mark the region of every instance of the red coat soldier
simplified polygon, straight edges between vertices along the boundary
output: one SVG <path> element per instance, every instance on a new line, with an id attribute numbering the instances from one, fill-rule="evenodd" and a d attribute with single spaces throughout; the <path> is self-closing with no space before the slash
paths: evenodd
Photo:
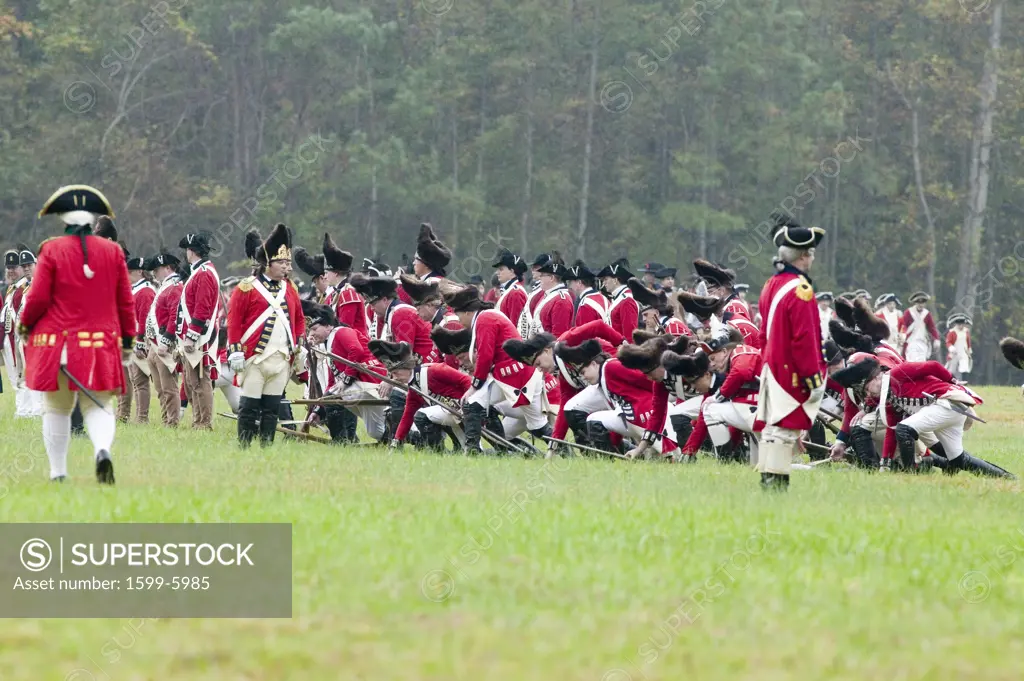
<path id="1" fill-rule="evenodd" d="M 430 282 L 421 281 L 410 275 L 402 273 L 400 277 L 401 286 L 407 293 L 421 320 L 427 322 L 431 329 L 441 326 L 452 331 L 456 331 L 463 328 L 456 314 L 447 309 L 443 302 L 442 285 L 448 291 L 456 289 L 446 280 L 441 280 Z M 442 355 L 438 349 L 434 354 L 435 358 L 440 356 L 441 361 L 454 369 L 458 370 L 460 365 L 457 357 L 450 355 Z"/>
<path id="2" fill-rule="evenodd" d="M 603 289 L 610 299 L 609 308 L 609 324 L 625 338 L 631 338 L 633 330 L 639 326 L 639 306 L 626 284 L 634 275 L 628 270 L 629 264 L 626 259 L 621 259 L 605 267 L 596 274 L 601 280 Z"/>
<path id="3" fill-rule="evenodd" d="M 212 431 L 213 405 L 213 383 L 217 378 L 220 311 L 220 278 L 208 257 L 211 249 L 208 233 L 199 232 L 186 235 L 179 243 L 179 247 L 185 250 L 189 271 L 179 302 L 178 344 L 181 351 L 186 397 L 193 407 L 193 428 Z"/>
<path id="4" fill-rule="evenodd" d="M 446 278 L 446 268 L 452 257 L 451 251 L 434 234 L 432 227 L 429 223 L 421 223 L 420 230 L 417 240 L 417 248 L 413 260 L 413 273 L 420 279 L 427 282 L 433 282 Z M 412 350 L 416 352 L 415 345 Z"/>
<path id="5" fill-rule="evenodd" d="M 749 317 L 749 308 L 745 301 L 741 299 L 735 288 L 736 273 L 732 270 L 699 258 L 693 262 L 696 273 L 706 284 L 708 295 L 722 299 L 722 305 L 720 309 L 721 321 L 737 328 L 744 335 L 744 343 L 751 347 L 760 348 L 760 336 L 758 328 Z"/>
<path id="6" fill-rule="evenodd" d="M 606 325 L 610 323 L 609 309 L 610 305 L 608 297 L 598 289 L 596 276 L 586 265 L 583 260 L 577 260 L 572 267 L 568 267 L 564 279 L 574 297 L 574 310 L 573 327 L 579 327 L 594 321 L 603 321 Z"/>
<path id="7" fill-rule="evenodd" d="M 519 256 L 507 249 L 502 249 L 493 263 L 500 286 L 496 306 L 499 311 L 515 324 L 517 324 L 527 301 L 527 293 L 522 284 L 522 280 L 527 268 L 525 261 Z"/>
<path id="8" fill-rule="evenodd" d="M 905 338 L 904 357 L 909 362 L 921 362 L 939 356 L 940 338 L 931 312 L 925 307 L 930 298 L 926 292 L 916 292 L 909 299 L 911 306 L 906 309 L 899 321 L 899 334 Z"/>
<path id="9" fill-rule="evenodd" d="M 692 332 L 683 320 L 675 316 L 675 310 L 665 291 L 661 290 L 656 291 L 646 287 L 640 279 L 633 278 L 626 282 L 639 306 L 644 328 L 648 332 L 660 334 L 670 334 L 676 336 L 693 336 Z"/>
<path id="10" fill-rule="evenodd" d="M 178 270 L 180 259 L 169 252 L 162 252 L 147 261 L 144 267 L 153 272 L 158 285 L 153 302 L 147 314 L 145 330 L 147 359 L 161 408 L 163 425 L 176 428 L 181 416 L 179 393 L 179 376 L 181 369 L 175 354 L 177 317 L 183 286 Z"/>
<path id="11" fill-rule="evenodd" d="M 540 333 L 548 333 L 557 337 L 571 328 L 574 314 L 573 301 L 563 280 L 566 270 L 564 263 L 557 252 L 553 252 L 547 262 L 537 268 L 537 274 L 543 294 L 533 312 L 529 335 Z"/>
<path id="12" fill-rule="evenodd" d="M 279 222 L 265 242 L 254 229 L 245 235 L 245 253 L 254 263 L 254 274 L 240 282 L 229 302 L 228 322 L 229 364 L 241 388 L 238 418 L 238 439 L 243 448 L 248 447 L 258 432 L 263 447 L 273 444 L 276 431 L 280 406 L 300 340 L 305 335 L 305 320 L 297 288 L 288 278 L 291 268 L 291 231 Z"/>
<path id="13" fill-rule="evenodd" d="M 397 342 L 407 342 L 416 354 L 425 361 L 432 362 L 439 358 L 430 336 L 431 325 L 420 318 L 415 307 L 410 304 L 402 303 L 397 296 L 398 282 L 390 277 L 376 277 L 352 276 L 351 284 L 374 312 L 376 319 L 376 334 L 371 340 L 376 339 Z"/>
<path id="14" fill-rule="evenodd" d="M 147 350 L 145 332 L 147 318 L 156 296 L 156 288 L 146 274 L 146 259 L 141 257 L 130 257 L 126 263 L 131 282 L 137 332 L 134 344 L 134 351 L 128 367 L 128 374 L 135 403 L 135 423 L 148 423 L 148 414 L 150 399 L 150 382 L 151 370 L 147 357 Z"/>
<path id="15" fill-rule="evenodd" d="M 26 379 L 29 389 L 44 392 L 43 434 L 53 480 L 65 480 L 72 411 L 81 393 L 86 393 L 80 409 L 94 450 L 96 479 L 103 484 L 115 483 L 111 452 L 117 422 L 110 406 L 113 394 L 125 392 L 124 365 L 131 353 L 137 329 L 127 269 L 122 249 L 116 243 L 92 234 L 92 227 L 99 215 L 114 216 L 109 203 L 100 191 L 86 185 L 71 185 L 57 190 L 46 203 L 38 216 L 57 214 L 66 225 L 64 235 L 46 240 L 41 247 L 33 281 L 19 319 L 19 333 L 25 340 Z"/>
<path id="16" fill-rule="evenodd" d="M 817 305 L 808 272 L 814 260 L 814 251 L 826 232 L 818 227 L 805 228 L 783 216 L 777 216 L 773 240 L 778 249 L 775 275 L 766 282 L 757 305 L 764 315 L 761 331 L 763 366 L 755 429 L 761 433 L 758 467 L 764 488 L 783 489 L 788 487 L 793 456 L 798 452 L 801 431 L 811 430 L 825 390 L 823 343 Z"/>

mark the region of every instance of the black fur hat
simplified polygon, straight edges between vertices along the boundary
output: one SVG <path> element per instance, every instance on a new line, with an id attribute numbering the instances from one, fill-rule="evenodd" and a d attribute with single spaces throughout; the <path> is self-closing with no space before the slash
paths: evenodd
<path id="1" fill-rule="evenodd" d="M 698 259 L 693 261 L 693 265 L 697 275 L 710 285 L 732 288 L 736 278 L 736 272 L 713 263 L 705 259 Z"/>
<path id="2" fill-rule="evenodd" d="M 429 223 L 421 223 L 417 241 L 417 250 L 415 256 L 434 272 L 444 275 L 444 269 L 452 259 L 452 253 L 442 242 L 437 239 L 433 232 L 432 227 Z"/>
<path id="3" fill-rule="evenodd" d="M 539 333 L 525 341 L 513 338 L 505 341 L 502 346 L 505 352 L 513 359 L 529 366 L 533 364 L 539 354 L 549 347 L 553 346 L 557 339 L 552 334 L 546 333 Z"/>
<path id="4" fill-rule="evenodd" d="M 398 369 L 413 369 L 417 366 L 418 362 L 407 342 L 394 343 L 382 340 L 371 340 L 368 344 L 369 351 L 390 371 Z"/>
<path id="5" fill-rule="evenodd" d="M 863 298 L 858 298 L 854 301 L 853 308 L 853 316 L 858 328 L 876 343 L 886 340 L 889 336 L 891 331 L 887 322 L 883 319 L 877 316 L 871 308 L 867 300 Z"/>
<path id="6" fill-rule="evenodd" d="M 452 312 L 465 312 L 489 309 L 494 307 L 493 303 L 483 301 L 480 295 L 479 289 L 475 286 L 467 286 L 449 293 L 443 295 L 444 302 Z"/>
<path id="7" fill-rule="evenodd" d="M 261 237 L 258 231 L 250 230 L 245 237 L 245 254 L 256 263 L 265 266 L 275 260 L 291 260 L 291 231 L 282 223 L 278 223 L 265 241 Z M 187 246 L 195 250 L 194 245 Z"/>
<path id="8" fill-rule="evenodd" d="M 1006 337 L 1001 340 L 999 346 L 1006 360 L 1013 366 L 1024 371 L 1024 342 L 1012 337 Z"/>
<path id="9" fill-rule="evenodd" d="M 647 330 L 643 328 L 637 328 L 632 331 L 632 343 L 635 345 L 640 345 L 655 338 L 664 338 L 667 344 L 672 342 L 676 339 L 672 334 L 668 334 L 653 332 Z"/>
<path id="10" fill-rule="evenodd" d="M 444 301 L 439 286 L 436 282 L 426 282 L 421 280 L 417 277 L 401 272 L 400 279 L 403 288 L 412 300 L 414 306 L 418 306 L 430 303 L 440 305 Z"/>
<path id="11" fill-rule="evenodd" d="M 855 352 L 859 352 L 874 353 L 875 343 L 870 337 L 866 335 L 853 330 L 836 320 L 829 321 L 829 330 L 832 338 L 840 348 Z"/>
<path id="12" fill-rule="evenodd" d="M 660 315 L 670 315 L 674 312 L 668 297 L 664 291 L 657 291 L 647 288 L 640 279 L 634 277 L 627 280 L 627 285 L 633 294 L 639 305 L 641 313 L 648 309 L 656 309 Z"/>
<path id="13" fill-rule="evenodd" d="M 325 269 L 341 273 L 348 273 L 351 269 L 352 264 L 354 259 L 352 254 L 337 247 L 331 236 L 325 232 L 322 246 Z"/>
<path id="14" fill-rule="evenodd" d="M 303 247 L 296 247 L 293 252 L 294 261 L 298 269 L 315 279 L 325 274 L 325 259 L 322 254 L 312 255 Z"/>
<path id="15" fill-rule="evenodd" d="M 586 365 L 600 358 L 603 354 L 601 346 L 597 340 L 589 339 L 576 346 L 571 346 L 562 341 L 557 342 L 554 347 L 554 354 L 568 364 L 581 367 Z"/>
<path id="16" fill-rule="evenodd" d="M 722 298 L 714 296 L 701 296 L 695 293 L 684 290 L 676 292 L 675 296 L 676 300 L 683 310 L 694 315 L 703 321 L 710 319 L 710 317 L 718 312 L 724 302 Z"/>
<path id="17" fill-rule="evenodd" d="M 641 345 L 623 345 L 618 348 L 617 355 L 623 366 L 648 373 L 661 366 L 660 360 L 662 355 L 668 349 L 668 342 L 662 337 L 657 337 L 645 342 Z"/>
<path id="18" fill-rule="evenodd" d="M 463 328 L 456 330 L 451 330 L 439 325 L 434 328 L 431 332 L 431 337 L 435 345 L 440 352 L 447 355 L 457 355 L 469 351 L 472 340 L 472 334 L 469 329 Z"/>
<path id="19" fill-rule="evenodd" d="M 392 298 L 396 297 L 397 293 L 398 282 L 390 277 L 367 277 L 359 273 L 352 275 L 349 281 L 353 288 L 371 304 L 383 298 Z"/>
<path id="20" fill-rule="evenodd" d="M 852 329 L 857 326 L 854 311 L 852 300 L 841 296 L 834 299 L 834 307 L 837 317 L 848 327 Z"/>
<path id="21" fill-rule="evenodd" d="M 844 368 L 837 371 L 830 376 L 837 383 L 845 388 L 852 388 L 856 386 L 861 385 L 871 379 L 881 371 L 881 367 L 877 358 L 873 357 L 867 357 L 856 362 L 849 364 Z"/>
<path id="22" fill-rule="evenodd" d="M 303 314 L 306 319 L 307 326 L 312 326 L 316 324 L 322 324 L 333 327 L 338 325 L 337 317 L 333 309 L 328 305 L 321 305 L 304 298 L 301 302 Z"/>
<path id="23" fill-rule="evenodd" d="M 671 351 L 665 351 L 661 357 L 661 362 L 667 373 L 681 378 L 685 381 L 695 380 L 709 372 L 710 361 L 707 355 L 701 351 L 691 355 L 681 355 Z"/>

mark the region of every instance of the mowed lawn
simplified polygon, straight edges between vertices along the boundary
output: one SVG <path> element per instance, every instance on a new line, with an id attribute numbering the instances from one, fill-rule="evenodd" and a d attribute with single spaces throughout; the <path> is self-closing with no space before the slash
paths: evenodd
<path id="1" fill-rule="evenodd" d="M 870 475 L 843 467 L 794 472 L 790 494 L 770 497 L 758 489 L 756 472 L 703 459 L 696 467 L 584 460 L 471 459 L 360 448 L 341 449 L 279 440 L 273 450 L 240 452 L 234 444 L 234 423 L 218 417 L 214 435 L 151 427 L 120 427 L 115 445 L 116 488 L 101 488 L 94 482 L 89 442 L 74 440 L 68 484 L 50 485 L 38 420 L 12 420 L 13 394 L 0 395 L 0 471 L 4 471 L 0 518 L 5 522 L 293 522 L 293 618 L 276 620 L 0 620 L 0 680 L 276 680 L 419 679 L 636 681 L 658 679 L 1019 680 L 1024 674 L 1024 511 L 1020 483 L 961 476 Z M 967 439 L 968 449 L 1024 477 L 1024 399 L 1015 388 L 978 388 L 987 401 Z"/>

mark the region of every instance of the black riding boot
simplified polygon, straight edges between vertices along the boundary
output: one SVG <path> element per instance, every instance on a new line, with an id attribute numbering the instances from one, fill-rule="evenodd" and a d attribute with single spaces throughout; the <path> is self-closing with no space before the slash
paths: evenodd
<path id="1" fill-rule="evenodd" d="M 279 409 L 279 421 L 289 421 L 294 420 L 292 408 L 290 402 L 286 401 L 287 399 L 285 394 L 283 391 L 281 398 Z M 291 424 L 281 426 L 287 429 L 295 430 L 296 426 Z"/>
<path id="2" fill-rule="evenodd" d="M 345 418 L 344 414 L 347 410 L 342 407 L 328 405 L 322 407 L 324 416 L 323 419 L 330 433 L 333 444 L 343 444 L 350 441 L 347 436 Z"/>
<path id="3" fill-rule="evenodd" d="M 851 428 L 850 435 L 850 440 L 855 454 L 855 458 L 857 465 L 870 471 L 878 471 L 880 464 L 879 457 L 875 447 L 871 432 L 868 429 L 858 426 Z"/>
<path id="4" fill-rule="evenodd" d="M 957 457 L 948 459 L 948 464 L 945 473 L 952 475 L 960 471 L 968 471 L 977 475 L 983 475 L 1000 478 L 1016 479 L 1016 476 L 996 465 L 979 458 L 974 457 L 965 450 Z"/>
<path id="5" fill-rule="evenodd" d="M 585 446 L 593 446 L 589 438 L 587 423 L 587 413 L 577 410 L 565 410 L 564 417 L 574 437 L 576 443 Z"/>
<path id="6" fill-rule="evenodd" d="M 352 411 L 342 407 L 341 410 L 341 416 L 342 430 L 345 440 L 351 442 L 356 442 L 358 438 L 357 430 L 358 426 L 358 416 Z"/>
<path id="7" fill-rule="evenodd" d="M 406 402 L 406 395 L 396 390 L 392 389 L 388 397 L 389 404 L 388 409 L 387 427 L 392 434 L 396 432 L 403 416 Z"/>
<path id="8" fill-rule="evenodd" d="M 281 395 L 262 395 L 260 402 L 261 411 L 259 431 L 261 447 L 266 447 L 273 444 L 276 432 L 281 399 Z"/>
<path id="9" fill-rule="evenodd" d="M 84 436 L 86 435 L 84 425 L 84 420 L 80 407 L 77 403 L 71 416 L 71 435 Z"/>
<path id="10" fill-rule="evenodd" d="M 915 459 L 916 455 L 916 446 L 919 435 L 915 429 L 903 423 L 896 425 L 895 434 L 899 450 L 901 468 L 906 472 L 917 472 L 917 468 Z"/>
<path id="11" fill-rule="evenodd" d="M 478 454 L 482 452 L 481 444 L 480 443 L 482 430 L 486 419 L 486 410 L 481 404 L 471 403 L 463 406 L 463 427 L 466 440 L 465 439 L 464 451 L 468 454 Z"/>
<path id="12" fill-rule="evenodd" d="M 443 445 L 444 433 L 439 425 L 432 422 L 427 417 L 422 411 L 417 411 L 414 417 L 414 423 L 420 433 L 420 437 L 419 446 L 439 451 L 443 449 Z"/>
<path id="13" fill-rule="evenodd" d="M 261 409 L 261 401 L 255 398 L 241 397 L 239 400 L 239 408 L 237 422 L 237 432 L 239 443 L 242 448 L 248 448 L 258 431 L 257 421 L 259 420 Z"/>
<path id="14" fill-rule="evenodd" d="M 677 443 L 681 449 L 685 445 L 693 429 L 692 420 L 681 414 L 672 414 L 669 418 L 676 435 Z"/>
<path id="15" fill-rule="evenodd" d="M 809 441 L 814 444 L 825 446 L 827 445 L 826 434 L 826 429 L 823 423 L 819 420 L 815 419 L 814 423 L 809 432 Z M 808 454 L 811 460 L 816 460 L 826 458 L 828 454 L 822 454 L 820 450 L 812 450 L 808 447 Z"/>
<path id="16" fill-rule="evenodd" d="M 609 431 L 599 422 L 594 421 L 592 422 L 587 422 L 588 430 L 588 438 L 592 447 L 605 451 L 615 453 L 621 453 L 612 443 Z"/>

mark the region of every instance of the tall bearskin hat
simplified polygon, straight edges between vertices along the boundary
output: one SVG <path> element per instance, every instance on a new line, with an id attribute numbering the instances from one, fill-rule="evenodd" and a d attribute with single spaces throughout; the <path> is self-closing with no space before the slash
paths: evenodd
<path id="1" fill-rule="evenodd" d="M 837 320 L 833 320 L 829 322 L 829 329 L 832 339 L 836 342 L 839 347 L 849 351 L 865 353 L 874 353 L 875 343 L 870 336 L 854 331 Z"/>
<path id="2" fill-rule="evenodd" d="M 264 241 L 257 230 L 250 230 L 245 236 L 245 255 L 258 264 L 266 266 L 271 262 L 277 260 L 292 260 L 291 245 L 292 241 L 291 230 L 282 223 L 278 223 L 268 238 Z"/>
<path id="3" fill-rule="evenodd" d="M 451 355 L 458 355 L 469 351 L 472 340 L 472 334 L 470 330 L 465 328 L 461 328 L 457 330 L 451 330 L 439 325 L 431 331 L 431 337 L 436 347 L 442 354 Z"/>
<path id="4" fill-rule="evenodd" d="M 848 327 L 852 328 L 856 326 L 856 320 L 853 306 L 851 299 L 841 296 L 834 300 L 834 307 L 837 317 Z"/>
<path id="5" fill-rule="evenodd" d="M 773 241 L 777 247 L 786 246 L 793 248 L 806 250 L 817 246 L 825 235 L 825 230 L 819 227 L 803 227 L 788 215 L 775 213 L 771 216 L 775 223 L 772 228 Z"/>
<path id="6" fill-rule="evenodd" d="M 553 346 L 557 339 L 551 334 L 542 332 L 535 335 L 525 341 L 513 338 L 505 341 L 502 346 L 505 352 L 513 359 L 529 366 L 533 364 L 539 354 L 549 347 Z"/>
<path id="7" fill-rule="evenodd" d="M 847 366 L 831 374 L 831 378 L 837 383 L 845 388 L 853 388 L 864 384 L 876 376 L 881 370 L 881 365 L 878 359 L 872 355 L 865 353 L 858 353 L 851 356 L 848 361 Z"/>
<path id="8" fill-rule="evenodd" d="M 382 340 L 371 340 L 368 345 L 369 351 L 390 371 L 398 369 L 415 369 L 418 363 L 417 359 L 414 355 L 411 348 L 407 342 L 394 343 Z"/>
<path id="9" fill-rule="evenodd" d="M 728 288 L 732 288 L 735 281 L 736 275 L 734 270 L 728 269 L 704 259 L 698 259 L 693 261 L 693 265 L 697 275 L 706 281 L 711 285 Z"/>
<path id="10" fill-rule="evenodd" d="M 83 271 L 87 279 L 91 279 L 96 275 L 88 263 L 88 250 L 86 238 L 95 222 L 97 217 L 105 215 L 114 218 L 114 213 L 107 199 L 99 190 L 87 185 L 68 185 L 60 188 L 48 199 L 39 213 L 38 217 L 54 214 L 59 216 L 66 225 L 79 228 L 74 232 L 79 236 L 83 257 Z M 20 264 L 26 264 L 23 256 Z M 35 262 L 34 255 L 31 263 Z"/>
<path id="11" fill-rule="evenodd" d="M 513 271 L 520 279 L 525 273 L 528 268 L 526 262 L 518 255 L 508 249 L 502 248 L 498 253 L 491 265 L 493 267 L 505 266 Z"/>
<path id="12" fill-rule="evenodd" d="M 542 265 L 538 268 L 537 272 L 552 275 L 563 279 L 567 270 L 563 259 L 558 251 L 552 251 L 547 262 Z"/>
<path id="13" fill-rule="evenodd" d="M 724 302 L 722 298 L 714 296 L 703 296 L 687 291 L 683 290 L 675 293 L 676 300 L 683 310 L 694 315 L 703 321 L 710 319 L 710 317 L 718 312 Z"/>
<path id="14" fill-rule="evenodd" d="M 470 285 L 443 294 L 443 301 L 452 312 L 466 312 L 490 309 L 494 307 L 493 303 L 482 301 L 478 287 Z"/>
<path id="15" fill-rule="evenodd" d="M 999 345 L 1003 355 L 1008 362 L 1016 368 L 1024 370 L 1024 342 L 1013 337 L 1005 337 L 1000 341 Z"/>
<path id="16" fill-rule="evenodd" d="M 625 284 L 627 281 L 635 276 L 629 270 L 630 265 L 628 259 L 624 258 L 620 258 L 601 269 L 597 274 L 597 278 L 612 277 L 617 279 L 620 283 Z"/>
<path id="17" fill-rule="evenodd" d="M 858 328 L 875 342 L 880 342 L 888 338 L 891 332 L 887 322 L 876 315 L 865 298 L 857 298 L 854 303 L 853 310 L 854 319 Z"/>
<path id="18" fill-rule="evenodd" d="M 577 259 L 572 266 L 567 268 L 566 272 L 563 278 L 567 281 L 574 280 L 580 281 L 589 286 L 594 286 L 597 278 L 594 272 L 588 268 L 583 260 Z"/>
<path id="19" fill-rule="evenodd" d="M 452 259 L 452 253 L 433 233 L 432 226 L 428 223 L 421 223 L 417 241 L 417 250 L 415 256 L 433 271 L 443 275 L 444 269 Z"/>
<path id="20" fill-rule="evenodd" d="M 369 277 L 357 273 L 352 276 L 349 281 L 350 285 L 371 304 L 384 298 L 395 298 L 397 293 L 398 282 L 391 277 L 386 276 L 382 277 Z"/>
<path id="21" fill-rule="evenodd" d="M 212 235 L 206 231 L 201 231 L 190 233 L 181 239 L 177 247 L 194 251 L 200 258 L 204 258 L 208 256 L 211 250 L 210 242 Z M 290 255 L 288 258 L 273 258 L 276 259 L 290 259 Z"/>
<path id="22" fill-rule="evenodd" d="M 643 312 L 648 309 L 656 309 L 660 315 L 670 315 L 674 312 L 668 297 L 664 291 L 657 291 L 647 288 L 640 279 L 634 277 L 627 281 L 627 285 L 640 307 L 640 311 Z"/>
<path id="23" fill-rule="evenodd" d="M 653 371 L 661 366 L 661 355 L 668 350 L 668 342 L 662 337 L 657 337 L 645 342 L 641 345 L 623 345 L 618 348 L 617 355 L 623 366 L 648 373 Z"/>
<path id="24" fill-rule="evenodd" d="M 400 276 L 401 285 L 412 301 L 413 305 L 417 306 L 429 304 L 433 304 L 440 305 L 444 301 L 438 283 L 434 282 L 427 282 L 401 271 Z"/>
<path id="25" fill-rule="evenodd" d="M 912 304 L 922 303 L 922 304 L 926 303 L 931 299 L 928 293 L 921 291 L 919 291 L 914 293 L 910 296 L 909 301 Z"/>
<path id="26" fill-rule="evenodd" d="M 329 234 L 325 232 L 322 246 L 324 261 L 325 259 L 325 269 L 341 273 L 346 273 L 350 271 L 354 258 L 352 254 L 339 248 Z"/>
<path id="27" fill-rule="evenodd" d="M 691 355 L 684 355 L 668 350 L 661 355 L 661 362 L 667 374 L 680 378 L 685 381 L 693 381 L 707 374 L 710 369 L 710 360 L 704 352 L 697 352 Z"/>
<path id="28" fill-rule="evenodd" d="M 564 362 L 579 367 L 585 366 L 588 364 L 601 358 L 603 354 L 602 348 L 599 342 L 594 339 L 589 339 L 576 346 L 572 346 L 563 341 L 556 342 L 553 353 Z"/>
<path id="29" fill-rule="evenodd" d="M 311 255 L 304 247 L 296 247 L 293 251 L 294 262 L 298 269 L 315 279 L 324 275 L 326 270 L 325 265 L 325 258 L 323 254 Z"/>
<path id="30" fill-rule="evenodd" d="M 318 324 L 322 324 L 331 327 L 337 326 L 338 323 L 335 311 L 328 305 L 320 305 L 308 299 L 303 299 L 301 302 L 303 314 L 305 316 L 307 326 L 312 326 Z"/>

